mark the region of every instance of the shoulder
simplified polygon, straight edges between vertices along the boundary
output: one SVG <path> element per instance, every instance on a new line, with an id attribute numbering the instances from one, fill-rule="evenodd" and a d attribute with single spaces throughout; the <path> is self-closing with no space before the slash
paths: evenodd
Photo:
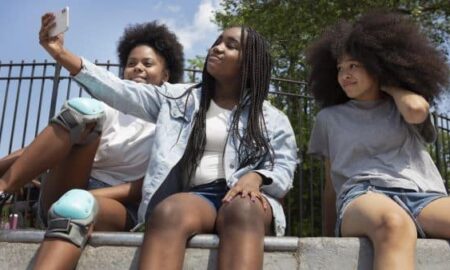
<path id="1" fill-rule="evenodd" d="M 184 84 L 173 84 L 166 82 L 160 87 L 161 91 L 161 95 L 162 94 L 168 97 L 173 98 L 181 97 L 187 93 L 189 91 L 198 92 L 201 88 L 198 84 L 194 84 L 192 83 L 188 84 L 182 83 Z"/>

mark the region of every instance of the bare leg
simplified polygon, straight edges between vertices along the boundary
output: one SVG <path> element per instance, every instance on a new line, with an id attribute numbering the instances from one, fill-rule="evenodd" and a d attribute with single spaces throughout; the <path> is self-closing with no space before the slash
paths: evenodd
<path id="1" fill-rule="evenodd" d="M 270 206 L 265 212 L 260 202 L 253 202 L 248 198 L 235 197 L 231 202 L 222 206 L 219 210 L 216 226 L 220 237 L 218 267 L 220 269 L 263 269 L 264 240 L 264 236 L 271 233 L 272 211 Z"/>
<path id="2" fill-rule="evenodd" d="M 20 149 L 12 153 L 5 157 L 0 160 L 0 176 L 2 176 L 10 167 L 22 154 L 24 152 L 25 148 L 24 149 Z"/>
<path id="3" fill-rule="evenodd" d="M 34 265 L 34 269 L 53 270 L 53 269 L 58 270 L 65 269 L 70 270 L 74 269 L 81 255 L 82 250 L 75 245 L 69 242 L 58 239 L 52 238 L 45 238 L 38 251 Z"/>
<path id="4" fill-rule="evenodd" d="M 144 241 L 141 251 L 139 266 L 140 269 L 182 269 L 187 241 L 189 237 L 197 233 L 207 233 L 213 231 L 216 217 L 216 212 L 213 206 L 204 199 L 196 195 L 188 193 L 178 193 L 167 198 L 160 203 L 155 209 L 148 221 L 144 237 Z"/>
<path id="5" fill-rule="evenodd" d="M 99 205 L 99 210 L 94 228 L 95 231 L 123 231 L 131 229 L 134 224 L 127 220 L 127 210 L 125 206 L 121 203 L 116 200 L 108 198 L 102 197 L 96 197 L 97 201 Z"/>
<path id="6" fill-rule="evenodd" d="M 422 225 L 425 232 L 429 237 L 450 239 L 450 197 L 445 197 L 434 201 L 427 205 L 421 212 L 418 217 L 418 222 Z"/>
<path id="7" fill-rule="evenodd" d="M 45 128 L 25 150 L 20 157 L 16 159 L 14 163 L 10 167 L 0 178 L 0 190 L 11 192 L 15 191 L 42 173 L 56 164 L 67 155 L 72 146 L 69 134 L 65 129 L 58 125 L 52 124 Z"/>
<path id="8" fill-rule="evenodd" d="M 357 198 L 349 205 L 344 214 L 341 231 L 343 236 L 367 236 L 372 242 L 374 249 L 374 270 L 389 269 L 415 269 L 415 247 L 417 236 L 415 225 L 407 213 L 391 199 L 381 194 L 370 192 Z"/>
<path id="9" fill-rule="evenodd" d="M 62 195 L 69 190 L 75 188 L 86 189 L 88 182 L 94 158 L 99 144 L 100 138 L 98 138 L 89 144 L 83 145 L 76 145 L 72 146 L 69 153 L 59 159 L 57 163 L 58 165 L 51 170 L 46 180 L 41 184 L 41 204 L 45 213 L 46 213 L 52 204 Z"/>

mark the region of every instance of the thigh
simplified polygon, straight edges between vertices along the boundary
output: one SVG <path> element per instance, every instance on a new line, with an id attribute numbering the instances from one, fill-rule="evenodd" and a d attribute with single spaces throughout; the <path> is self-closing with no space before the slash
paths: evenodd
<path id="1" fill-rule="evenodd" d="M 96 197 L 97 201 L 99 205 L 99 211 L 96 220 L 94 228 L 95 231 L 123 231 L 130 230 L 134 225 L 134 221 L 129 215 L 128 210 L 126 206 L 116 200 L 108 198 L 102 197 Z"/>
<path id="2" fill-rule="evenodd" d="M 450 238 L 450 197 L 445 197 L 433 201 L 423 208 L 423 209 L 417 217 L 419 222 L 427 235 L 427 236 L 439 238 Z"/>
<path id="3" fill-rule="evenodd" d="M 177 193 L 166 198 L 157 205 L 151 214 L 147 223 L 147 229 L 163 229 L 178 228 L 191 234 L 202 233 L 211 233 L 213 230 L 217 214 L 213 205 L 204 198 L 198 195 L 190 193 Z"/>
<path id="4" fill-rule="evenodd" d="M 95 155 L 99 144 L 100 138 L 99 138 L 86 145 L 74 145 L 71 150 L 68 156 L 63 159 L 57 166 L 50 170 L 48 175 L 41 185 L 41 198 L 43 209 L 46 213 L 53 202 L 54 202 L 63 194 L 69 190 L 75 188 L 86 189 Z"/>
<path id="5" fill-rule="evenodd" d="M 348 237 L 351 236 L 367 236 L 371 237 L 377 229 L 386 224 L 386 220 L 394 220 L 395 222 L 399 222 L 408 226 L 411 230 L 415 230 L 415 226 L 413 221 L 407 213 L 398 204 L 388 197 L 379 193 L 369 192 L 358 197 L 351 202 L 349 204 L 345 210 L 342 221 L 341 230 L 342 236 Z"/>

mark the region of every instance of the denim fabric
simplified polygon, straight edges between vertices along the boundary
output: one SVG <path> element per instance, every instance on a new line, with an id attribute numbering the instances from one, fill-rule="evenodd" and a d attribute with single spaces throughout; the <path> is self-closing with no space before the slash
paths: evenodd
<path id="1" fill-rule="evenodd" d="M 342 195 L 341 204 L 337 206 L 337 220 L 335 228 L 335 236 L 341 236 L 341 228 L 343 216 L 348 205 L 354 200 L 360 196 L 365 194 L 370 191 L 371 192 L 380 193 L 385 195 L 393 200 L 409 214 L 416 226 L 419 236 L 423 238 L 426 237 L 419 222 L 418 223 L 417 217 L 425 206 L 426 206 L 433 201 L 440 198 L 447 197 L 445 194 L 430 192 L 417 192 L 413 190 L 409 190 L 400 188 L 390 188 L 373 186 L 368 181 L 359 183 Z"/>
<path id="2" fill-rule="evenodd" d="M 191 131 L 195 115 L 199 108 L 201 90 L 199 86 L 184 84 L 174 84 L 164 83 L 161 87 L 145 84 L 139 84 L 131 81 L 123 80 L 102 68 L 98 67 L 82 58 L 84 68 L 73 78 L 92 95 L 118 110 L 156 124 L 155 142 L 150 150 L 152 154 L 144 181 L 142 195 L 142 200 L 139 210 L 139 222 L 143 224 L 158 202 L 172 194 L 182 191 L 182 187 L 179 162 L 184 154 Z M 286 225 L 284 213 L 281 205 L 278 200 L 284 196 L 292 186 L 293 177 L 297 162 L 297 148 L 293 131 L 287 116 L 266 101 L 263 106 L 264 121 L 268 131 L 265 135 L 272 145 L 274 152 L 274 167 L 270 166 L 269 155 L 264 156 L 261 160 L 243 168 L 239 168 L 237 148 L 233 143 L 239 140 L 230 136 L 225 147 L 224 158 L 225 179 L 228 187 L 234 186 L 241 176 L 252 171 L 257 172 L 271 180 L 262 189 L 273 210 L 275 230 L 276 235 L 283 235 Z M 239 126 L 244 128 L 247 124 L 249 111 L 248 105 L 241 114 Z M 234 108 L 228 120 L 228 130 L 235 111 Z"/>
<path id="3" fill-rule="evenodd" d="M 222 204 L 222 200 L 225 195 L 229 189 L 228 188 L 225 179 L 219 179 L 209 183 L 195 186 L 191 188 L 190 188 L 188 192 L 195 194 L 205 199 L 206 200 L 218 211 Z"/>

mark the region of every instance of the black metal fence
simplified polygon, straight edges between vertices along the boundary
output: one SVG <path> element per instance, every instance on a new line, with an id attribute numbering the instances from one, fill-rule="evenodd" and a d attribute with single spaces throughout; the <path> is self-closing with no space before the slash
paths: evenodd
<path id="1" fill-rule="evenodd" d="M 19 63 L 0 63 L 0 157 L 3 157 L 15 150 L 24 147 L 29 144 L 38 133 L 47 125 L 49 120 L 67 99 L 80 96 L 89 96 L 70 77 L 65 70 L 61 70 L 54 62 L 25 62 Z M 299 163 L 295 177 L 293 189 L 284 200 L 288 226 L 287 234 L 298 236 L 318 236 L 322 234 L 321 217 L 321 196 L 324 175 L 321 162 L 313 159 L 306 154 L 308 140 L 316 109 L 310 97 L 305 95 L 306 86 L 303 82 L 273 78 L 269 100 L 288 115 L 294 128 L 298 145 Z M 433 114 L 434 124 L 438 127 L 439 135 L 438 140 L 433 144 L 429 146 L 429 150 L 441 173 L 448 190 L 450 181 L 450 120 L 447 116 Z M 36 189 L 30 184 L 15 200 L 10 206 L 5 208 L 2 214 L 2 220 L 7 219 L 10 211 L 22 213 L 22 226 L 33 226 L 33 217 L 31 208 L 36 198 Z M 197 70 L 185 70 L 185 81 L 199 81 L 201 73 Z M 95 63 L 103 66 L 114 73 L 119 74 L 118 66 L 109 62 L 103 63 Z"/>

